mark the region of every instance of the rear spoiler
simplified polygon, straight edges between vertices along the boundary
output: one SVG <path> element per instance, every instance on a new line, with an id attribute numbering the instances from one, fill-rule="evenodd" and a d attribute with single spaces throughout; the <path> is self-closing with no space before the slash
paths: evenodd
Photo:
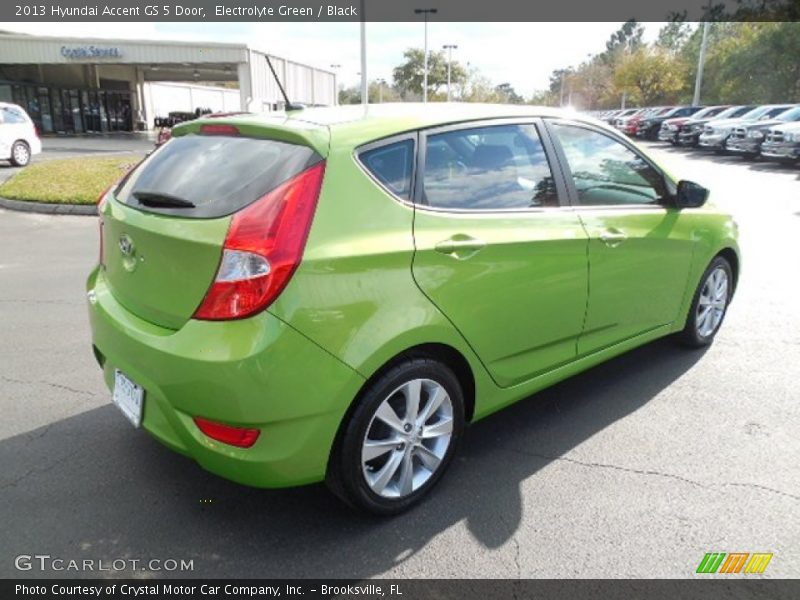
<path id="1" fill-rule="evenodd" d="M 211 115 L 176 125 L 172 130 L 173 137 L 195 134 L 202 134 L 201 130 L 204 125 L 228 125 L 236 128 L 241 136 L 269 139 L 307 146 L 313 149 L 325 159 L 329 152 L 330 134 L 327 127 L 298 119 L 293 119 L 286 116 L 256 115 L 249 113 L 232 115 Z"/>

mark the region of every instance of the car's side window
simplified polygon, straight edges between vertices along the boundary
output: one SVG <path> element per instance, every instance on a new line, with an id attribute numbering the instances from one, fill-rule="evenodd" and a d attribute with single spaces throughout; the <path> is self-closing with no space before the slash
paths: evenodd
<path id="1" fill-rule="evenodd" d="M 0 122 L 10 123 L 15 124 L 26 123 L 26 118 L 16 110 L 9 108 L 4 107 L 0 112 L 2 116 L 0 116 Z"/>
<path id="2" fill-rule="evenodd" d="M 410 139 L 401 141 L 364 151 L 359 154 L 359 159 L 366 169 L 379 181 L 394 194 L 405 200 L 409 200 L 411 195 L 411 186 L 414 158 L 414 141 Z"/>
<path id="3" fill-rule="evenodd" d="M 554 122 L 553 127 L 564 151 L 577 191 L 579 205 L 611 205 L 660 204 L 668 198 L 668 192 L 663 176 L 639 155 L 627 146 L 607 135 L 588 128 Z"/>
<path id="4" fill-rule="evenodd" d="M 536 128 L 533 124 L 508 124 L 454 130 L 427 136 L 423 177 L 423 202 L 432 207 L 463 210 L 485 210 L 522 209 L 558 205 L 558 198 L 554 180 L 547 157 Z"/>

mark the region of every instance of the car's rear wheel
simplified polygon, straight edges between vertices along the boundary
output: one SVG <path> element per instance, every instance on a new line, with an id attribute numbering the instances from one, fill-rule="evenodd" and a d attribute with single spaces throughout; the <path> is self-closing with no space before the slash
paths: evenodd
<path id="1" fill-rule="evenodd" d="M 452 458 L 464 428 L 464 407 L 463 394 L 458 379 L 448 367 L 434 360 L 420 358 L 408 360 L 394 367 L 370 384 L 341 432 L 329 464 L 327 481 L 333 492 L 352 506 L 378 515 L 391 515 L 404 511 L 420 500 L 441 478 Z"/>
<path id="2" fill-rule="evenodd" d="M 689 315 L 684 329 L 679 336 L 686 345 L 693 347 L 700 347 L 709 345 L 713 340 L 721 325 L 731 298 L 733 289 L 733 279 L 731 265 L 723 256 L 717 256 L 704 272 L 694 296 Z"/>
<path id="3" fill-rule="evenodd" d="M 31 154 L 30 148 L 26 142 L 19 140 L 13 144 L 11 151 L 11 162 L 14 166 L 21 167 L 25 166 L 30 162 Z"/>

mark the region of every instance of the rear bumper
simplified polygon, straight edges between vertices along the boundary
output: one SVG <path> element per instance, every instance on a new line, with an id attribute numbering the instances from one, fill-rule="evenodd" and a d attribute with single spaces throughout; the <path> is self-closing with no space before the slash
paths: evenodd
<path id="1" fill-rule="evenodd" d="M 178 332 L 162 328 L 141 319 L 120 306 L 109 290 L 100 271 L 96 269 L 87 282 L 90 321 L 95 351 L 103 365 L 104 377 L 109 390 L 113 387 L 114 372 L 117 368 L 146 390 L 142 427 L 169 447 L 196 460 L 203 468 L 223 477 L 255 487 L 284 487 L 323 480 L 329 454 L 342 417 L 364 381 L 356 372 L 268 312 L 240 321 L 214 322 L 190 320 Z M 251 448 L 242 449 L 212 440 L 201 433 L 192 420 L 195 415 L 230 424 L 261 429 L 260 437 Z"/>

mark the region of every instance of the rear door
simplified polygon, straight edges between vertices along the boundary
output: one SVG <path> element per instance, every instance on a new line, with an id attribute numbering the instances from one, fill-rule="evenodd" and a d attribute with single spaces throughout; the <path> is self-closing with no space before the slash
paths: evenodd
<path id="1" fill-rule="evenodd" d="M 691 218 L 670 205 L 671 184 L 659 170 L 626 141 L 612 134 L 586 124 L 561 120 L 548 120 L 570 188 L 571 197 L 589 236 L 589 297 L 585 328 L 578 344 L 579 355 L 585 355 L 675 321 L 686 287 L 694 246 Z"/>
<path id="2" fill-rule="evenodd" d="M 576 214 L 559 206 L 565 192 L 561 178 L 552 170 L 540 121 L 520 122 L 484 122 L 445 127 L 421 133 L 416 181 L 413 274 L 419 286 L 464 336 L 500 386 L 511 386 L 571 360 L 576 356 L 576 340 L 582 328 L 587 298 L 587 238 Z"/>
<path id="3" fill-rule="evenodd" d="M 128 175 L 113 191 L 102 215 L 104 274 L 116 299 L 130 311 L 146 320 L 166 328 L 178 329 L 195 313 L 216 274 L 231 215 L 254 202 L 285 181 L 323 158 L 310 147 L 296 143 L 239 135 L 236 129 L 213 125 L 214 135 L 182 135 L 174 138 L 154 152 Z"/>

